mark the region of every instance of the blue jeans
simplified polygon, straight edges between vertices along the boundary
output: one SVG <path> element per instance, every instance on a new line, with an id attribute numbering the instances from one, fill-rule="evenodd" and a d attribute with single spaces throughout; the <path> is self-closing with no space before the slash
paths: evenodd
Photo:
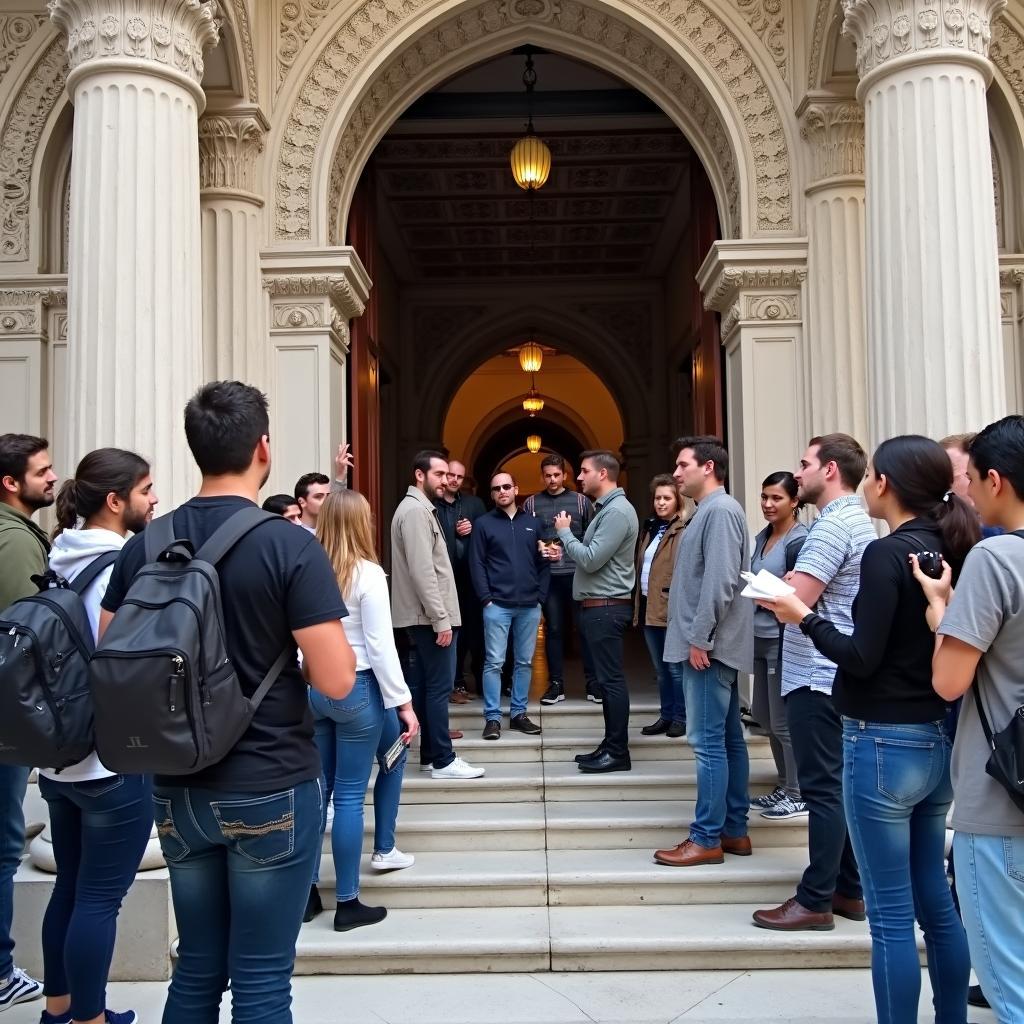
<path id="1" fill-rule="evenodd" d="M 953 848 L 961 910 L 969 944 L 971 961 L 983 990 L 1000 1024 L 1024 1024 L 1024 969 L 1022 965 L 1021 923 L 1024 919 L 1024 836 L 995 836 L 956 832 Z"/>
<path id="2" fill-rule="evenodd" d="M 364 801 L 374 757 L 381 761 L 384 753 L 398 737 L 400 730 L 395 709 L 384 709 L 380 690 L 372 670 L 358 671 L 352 691 L 342 700 L 335 700 L 310 690 L 310 702 L 315 718 L 315 737 L 323 766 L 327 798 L 333 798 L 335 813 L 332 831 L 332 851 L 336 875 L 336 896 L 339 901 L 354 899 L 359 895 L 359 870 L 364 828 Z M 405 752 L 390 774 L 379 769 L 374 788 L 375 828 L 374 852 L 389 852 L 395 846 L 394 835 L 402 786 L 405 758 Z M 321 827 L 326 827 L 326 800 Z"/>
<path id="3" fill-rule="evenodd" d="M 694 750 L 696 764 L 697 796 L 694 820 L 690 827 L 690 838 L 700 846 L 711 848 L 719 846 L 722 834 L 730 838 L 746 836 L 749 808 L 749 758 L 740 720 L 737 671 L 712 659 L 709 668 L 697 671 L 687 662 L 682 662 L 688 739 Z"/>
<path id="4" fill-rule="evenodd" d="M 484 715 L 486 721 L 501 720 L 501 670 L 504 663 L 510 629 L 512 633 L 514 667 L 510 708 L 510 718 L 526 712 L 532 675 L 532 665 L 541 613 L 540 604 L 528 607 L 502 607 L 492 602 L 483 608 L 485 659 L 483 683 Z"/>
<path id="5" fill-rule="evenodd" d="M 152 780 L 148 775 L 118 775 L 90 781 L 61 783 L 45 777 L 39 779 L 40 793 L 48 804 L 53 851 L 58 872 L 43 921 L 44 992 L 48 996 L 71 996 L 71 1015 L 76 1020 L 90 1020 L 102 1014 L 106 1005 L 106 984 L 114 949 L 117 918 L 123 899 L 133 881 L 150 836 L 153 821 Z"/>
<path id="6" fill-rule="evenodd" d="M 872 976 L 878 1024 L 899 1024 L 919 1018 L 920 972 L 914 920 L 919 921 L 924 933 L 937 1024 L 965 1024 L 970 965 L 966 936 L 954 906 L 946 875 L 944 851 L 946 815 L 953 799 L 949 768 L 951 745 L 941 722 L 918 724 L 885 724 L 843 719 L 843 801 L 851 842 L 859 866 L 872 938 Z"/>
<path id="7" fill-rule="evenodd" d="M 309 890 L 314 861 L 320 852 L 322 801 L 320 780 L 316 778 L 273 793 L 225 792 L 183 787 L 156 787 L 153 799 L 157 828 L 170 873 L 173 906 L 179 933 L 178 961 L 163 1014 L 163 1024 L 217 1024 L 222 994 L 231 981 L 233 1024 L 291 1024 L 291 983 L 296 943 Z"/>
<path id="8" fill-rule="evenodd" d="M 421 725 L 420 746 L 420 761 L 440 770 L 450 764 L 455 757 L 449 732 L 449 698 L 452 692 L 457 656 L 458 629 L 454 630 L 451 644 L 446 647 L 438 646 L 432 626 L 407 626 L 406 633 L 411 649 L 407 658 L 410 671 L 407 680 L 412 695 L 414 708 Z"/>
<path id="9" fill-rule="evenodd" d="M 683 678 L 682 663 L 668 663 L 663 659 L 667 627 L 645 625 L 643 629 L 646 643 L 657 678 L 659 688 L 660 716 L 665 721 L 686 723 L 686 713 L 683 689 Z"/>
<path id="10" fill-rule="evenodd" d="M 25 827 L 23 805 L 30 769 L 18 766 L 0 765 L 0 981 L 6 980 L 11 976 L 14 966 L 13 954 L 14 944 L 11 935 L 13 916 L 14 880 L 25 846 Z"/>

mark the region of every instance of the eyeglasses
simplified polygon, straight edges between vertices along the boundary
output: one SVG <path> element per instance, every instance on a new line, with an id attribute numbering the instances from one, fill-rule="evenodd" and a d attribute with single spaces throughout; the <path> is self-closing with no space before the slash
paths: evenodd
<path id="1" fill-rule="evenodd" d="M 515 484 L 508 483 L 502 483 L 504 484 L 494 485 L 490 488 L 492 492 L 499 491 L 513 490 Z"/>

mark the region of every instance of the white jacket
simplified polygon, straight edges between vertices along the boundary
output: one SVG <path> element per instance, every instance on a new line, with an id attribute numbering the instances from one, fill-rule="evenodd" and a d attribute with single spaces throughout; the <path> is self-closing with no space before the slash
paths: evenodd
<path id="1" fill-rule="evenodd" d="M 49 563 L 51 569 L 71 581 L 99 555 L 108 551 L 121 549 L 127 538 L 115 532 L 101 529 L 63 530 L 53 542 Z M 57 773 L 51 769 L 38 769 L 41 775 L 59 782 L 81 782 L 109 777 L 115 774 L 107 770 L 94 752 L 80 762 Z M 102 571 L 82 596 L 95 642 L 98 632 L 101 602 L 107 588 L 113 566 Z"/>

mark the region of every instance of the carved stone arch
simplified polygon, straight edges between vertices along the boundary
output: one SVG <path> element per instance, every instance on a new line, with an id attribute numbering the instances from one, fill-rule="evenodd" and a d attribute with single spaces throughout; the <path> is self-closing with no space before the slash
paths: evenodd
<path id="1" fill-rule="evenodd" d="M 806 87 L 809 91 L 822 88 L 824 80 L 827 76 L 826 69 L 828 65 L 825 58 L 827 45 L 837 21 L 841 22 L 842 16 L 840 0 L 817 0 L 809 52 Z"/>
<path id="2" fill-rule="evenodd" d="M 453 397 L 465 381 L 483 362 L 520 342 L 527 332 L 535 330 L 541 338 L 551 338 L 558 350 L 576 358 L 600 378 L 615 402 L 621 419 L 625 436 L 649 436 L 651 431 L 648 389 L 636 367 L 626 357 L 618 340 L 607 335 L 600 324 L 587 318 L 539 306 L 513 312 L 505 311 L 467 323 L 429 364 L 416 386 L 419 399 L 417 436 L 440 436 Z"/>
<path id="3" fill-rule="evenodd" d="M 236 98 L 248 104 L 259 105 L 259 81 L 254 49 L 252 28 L 247 4 L 250 0 L 220 0 L 219 15 L 222 21 L 220 46 L 228 50 L 227 56 L 233 79 L 237 84 L 235 88 Z"/>
<path id="4" fill-rule="evenodd" d="M 356 180 L 378 140 L 414 98 L 457 71 L 524 42 L 538 43 L 606 68 L 652 97 L 689 138 L 711 178 L 725 237 L 795 231 L 798 225 L 792 196 L 798 189 L 795 153 L 796 122 L 775 76 L 762 74 L 761 59 L 746 42 L 749 30 L 740 31 L 698 0 L 641 0 L 627 13 L 605 0 L 463 0 L 440 15 L 422 12 L 422 0 L 364 0 L 359 5 L 332 12 L 334 23 L 319 26 L 316 47 L 303 67 L 294 67 L 281 92 L 283 116 L 272 140 L 273 163 L 266 192 L 274 197 L 272 235 L 274 242 L 328 244 L 337 241 Z"/>
<path id="5" fill-rule="evenodd" d="M 39 197 L 42 247 L 38 264 L 45 273 L 66 273 L 69 241 L 71 165 L 74 117 L 74 107 L 70 102 L 58 103 L 52 128 L 47 134 L 39 163 L 38 184 L 32 192 Z"/>
<path id="6" fill-rule="evenodd" d="M 1024 158 L 1024 110 L 1018 104 L 1006 78 L 998 69 L 988 93 L 988 107 L 998 239 L 1000 251 L 1017 253 L 1024 249 Z"/>
<path id="7" fill-rule="evenodd" d="M 7 110 L 0 134 L 0 263 L 29 263 L 38 268 L 44 243 L 39 195 L 40 158 L 62 105 L 68 102 L 64 90 L 66 75 L 66 41 L 56 30 L 47 26 L 38 30 L 44 34 L 38 53 Z"/>

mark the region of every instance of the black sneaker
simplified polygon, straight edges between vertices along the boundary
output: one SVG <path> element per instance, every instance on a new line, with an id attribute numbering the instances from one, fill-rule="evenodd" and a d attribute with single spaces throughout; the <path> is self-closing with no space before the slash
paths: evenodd
<path id="1" fill-rule="evenodd" d="M 482 738 L 486 740 L 496 740 L 500 738 L 501 730 L 500 722 L 496 720 L 488 720 L 485 725 Z"/>
<path id="2" fill-rule="evenodd" d="M 686 735 L 686 724 L 685 720 L 673 720 L 667 729 L 665 735 L 670 738 L 679 738 Z"/>
<path id="3" fill-rule="evenodd" d="M 974 1007 L 985 1008 L 990 1008 L 990 1005 L 983 992 L 980 985 L 973 985 L 969 987 L 967 1000 L 968 1004 Z"/>
<path id="4" fill-rule="evenodd" d="M 596 688 L 588 684 L 586 694 L 586 699 L 591 702 L 598 704 L 603 704 L 603 698 Z"/>
<path id="5" fill-rule="evenodd" d="M 564 687 L 564 683 L 557 681 L 552 681 L 547 689 L 540 699 L 540 703 L 546 705 L 553 705 L 565 700 Z"/>
<path id="6" fill-rule="evenodd" d="M 541 727 L 532 722 L 525 713 L 512 717 L 509 725 L 512 729 L 528 735 L 539 735 L 542 731 Z"/>

